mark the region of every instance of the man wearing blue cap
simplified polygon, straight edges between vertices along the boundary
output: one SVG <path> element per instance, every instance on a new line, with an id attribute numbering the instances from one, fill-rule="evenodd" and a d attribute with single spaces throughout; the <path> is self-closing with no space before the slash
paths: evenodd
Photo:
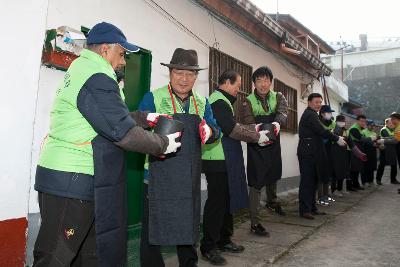
<path id="1" fill-rule="evenodd" d="M 331 149 L 332 145 L 337 143 L 331 141 L 327 138 L 324 138 L 323 140 L 327 156 L 328 156 L 325 162 L 325 166 L 324 168 L 326 171 L 325 175 L 321 175 L 318 188 L 318 199 L 317 203 L 321 205 L 326 206 L 330 204 L 334 199 L 329 196 L 329 184 L 333 177 L 333 171 L 331 161 L 332 160 L 331 153 Z M 332 113 L 335 112 L 329 105 L 322 105 L 319 114 L 319 118 L 324 128 L 332 132 L 336 128 L 336 123 L 333 118 Z"/>
<path id="2" fill-rule="evenodd" d="M 54 104 L 51 114 L 50 132 L 45 141 L 40 156 L 36 173 L 35 189 L 39 192 L 39 203 L 42 221 L 34 249 L 34 266 L 124 266 L 126 259 L 127 218 L 124 161 L 124 150 L 135 151 L 158 156 L 176 151 L 180 144 L 174 140 L 180 133 L 163 136 L 143 130 L 149 126 L 149 118 L 152 124 L 157 120 L 157 114 L 144 112 L 130 112 L 122 99 L 115 71 L 125 65 L 124 55 L 126 51 L 131 52 L 138 51 L 138 47 L 129 43 L 120 29 L 111 24 L 103 22 L 95 25 L 89 33 L 87 40 L 88 49 L 84 49 L 79 57 L 70 66 L 57 90 Z"/>

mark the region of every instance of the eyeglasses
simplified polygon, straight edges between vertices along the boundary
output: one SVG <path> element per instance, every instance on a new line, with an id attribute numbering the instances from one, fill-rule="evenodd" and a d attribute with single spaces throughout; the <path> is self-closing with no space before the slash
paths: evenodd
<path id="1" fill-rule="evenodd" d="M 177 77 L 177 78 L 181 79 L 186 78 L 191 80 L 196 78 L 197 76 L 197 72 L 192 71 L 176 70 L 172 70 L 172 71 Z"/>

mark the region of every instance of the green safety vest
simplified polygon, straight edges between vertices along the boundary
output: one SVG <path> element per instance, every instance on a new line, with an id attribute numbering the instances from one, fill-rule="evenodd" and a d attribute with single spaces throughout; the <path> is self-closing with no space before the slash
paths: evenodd
<path id="1" fill-rule="evenodd" d="M 325 129 L 329 130 L 330 131 L 334 130 L 336 126 L 336 121 L 332 121 L 331 124 L 330 123 L 327 127 L 324 123 L 321 122 L 321 123 Z"/>
<path id="2" fill-rule="evenodd" d="M 73 61 L 66 73 L 63 80 L 57 90 L 54 104 L 51 112 L 50 125 L 50 131 L 46 139 L 44 140 L 38 163 L 42 167 L 60 171 L 81 173 L 85 174 L 94 175 L 94 170 L 93 153 L 91 141 L 98 135 L 88 122 L 79 111 L 77 105 L 77 98 L 80 91 L 85 82 L 93 75 L 97 73 L 103 73 L 116 81 L 116 75 L 110 63 L 96 53 L 89 50 L 84 49 L 79 58 Z"/>
<path id="3" fill-rule="evenodd" d="M 373 136 L 375 136 L 375 138 L 377 134 L 375 132 L 371 131 L 368 129 L 363 129 L 361 133 L 366 137 L 369 138 Z"/>
<path id="4" fill-rule="evenodd" d="M 156 113 L 171 115 L 171 116 L 175 114 L 171 97 L 171 95 L 168 89 L 168 85 L 161 88 L 152 91 Z M 196 114 L 203 118 L 205 113 L 206 102 L 206 98 L 192 91 L 192 95 L 189 99 L 190 103 L 189 110 L 189 114 Z M 185 113 L 183 108 L 174 94 L 172 94 L 173 100 L 175 104 L 176 109 L 176 113 Z M 147 171 L 149 167 L 149 157 L 147 154 L 144 167 Z M 197 114 L 196 106 L 197 106 L 198 112 Z"/>
<path id="5" fill-rule="evenodd" d="M 354 141 L 360 141 L 360 140 L 353 136 L 350 131 L 352 129 L 357 129 L 360 133 L 362 136 L 363 134 L 362 132 L 363 130 L 360 125 L 359 125 L 356 123 L 354 124 L 349 128 L 348 132 L 348 136 Z"/>
<path id="6" fill-rule="evenodd" d="M 202 159 L 205 160 L 225 160 L 224 149 L 223 151 L 222 140 L 222 134 L 221 137 L 215 142 L 211 144 L 207 144 L 202 147 Z M 234 110 L 232 105 L 228 99 L 219 91 L 215 91 L 210 95 L 209 100 L 210 104 L 212 104 L 218 100 L 222 100 L 228 104 L 234 114 Z"/>
<path id="7" fill-rule="evenodd" d="M 380 133 L 381 137 L 382 135 L 383 130 L 386 130 L 391 138 L 392 137 L 394 136 L 394 130 L 391 129 L 385 126 L 386 127 L 383 127 L 380 131 Z"/>
<path id="8" fill-rule="evenodd" d="M 263 108 L 262 103 L 259 99 L 254 92 L 248 96 L 247 95 L 247 99 L 251 104 L 254 116 L 265 115 L 270 115 L 274 113 L 276 109 L 277 103 L 277 93 L 271 90 L 267 96 L 267 100 L 269 108 L 268 112 Z"/>

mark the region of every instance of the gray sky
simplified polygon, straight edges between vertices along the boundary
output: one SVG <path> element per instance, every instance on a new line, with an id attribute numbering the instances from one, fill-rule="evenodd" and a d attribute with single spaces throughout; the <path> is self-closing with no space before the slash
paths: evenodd
<path id="1" fill-rule="evenodd" d="M 400 7 L 400 1 L 396 0 L 382 0 L 378 1 L 366 0 L 337 0 L 333 1 L 315 0 L 278 0 L 279 13 L 286 13 L 290 14 L 312 31 L 326 41 L 339 41 L 341 35 L 344 41 L 358 40 L 359 33 L 367 33 L 369 40 L 382 37 L 400 37 L 399 15 Z M 277 7 L 277 0 L 250 0 L 266 13 L 276 13 Z"/>

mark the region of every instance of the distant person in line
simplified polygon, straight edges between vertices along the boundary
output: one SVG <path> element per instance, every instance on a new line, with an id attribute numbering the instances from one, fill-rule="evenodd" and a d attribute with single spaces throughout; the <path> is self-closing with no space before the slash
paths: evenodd
<path id="1" fill-rule="evenodd" d="M 395 126 L 394 125 L 391 118 L 387 118 L 385 121 L 385 125 L 380 131 L 381 140 L 384 142 L 377 140 L 381 143 L 380 146 L 380 158 L 379 165 L 377 171 L 376 178 L 376 182 L 378 185 L 382 185 L 382 177 L 384 172 L 385 166 L 390 166 L 391 170 L 390 171 L 390 182 L 393 184 L 399 184 L 399 182 L 396 178 L 397 174 L 397 155 L 396 146 L 398 143 L 394 135 Z"/>
<path id="2" fill-rule="evenodd" d="M 328 175 L 326 172 L 327 168 L 326 164 L 328 161 L 323 139 L 327 139 L 334 142 L 341 146 L 345 147 L 346 145 L 344 138 L 334 134 L 329 130 L 324 128 L 318 117 L 318 113 L 321 107 L 323 99 L 321 95 L 317 93 L 313 93 L 308 96 L 308 106 L 301 116 L 299 127 L 299 142 L 297 152 L 299 162 L 300 172 L 299 203 L 299 212 L 300 216 L 306 219 L 313 220 L 315 215 L 325 215 L 326 213 L 319 211 L 316 206 L 316 193 L 318 182 L 324 175 Z"/>

